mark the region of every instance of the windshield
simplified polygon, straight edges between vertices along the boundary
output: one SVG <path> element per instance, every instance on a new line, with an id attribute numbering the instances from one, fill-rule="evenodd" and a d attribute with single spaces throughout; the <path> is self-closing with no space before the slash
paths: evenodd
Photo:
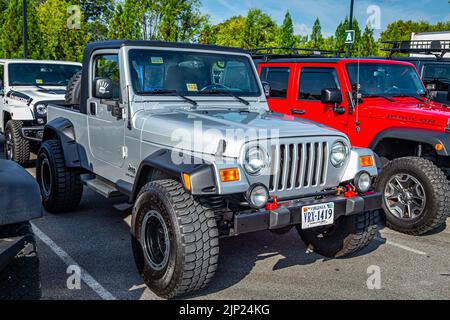
<path id="1" fill-rule="evenodd" d="M 244 56 L 180 51 L 157 51 L 141 49 L 132 49 L 129 53 L 131 79 L 134 91 L 138 94 L 144 95 L 155 94 L 167 94 L 176 93 L 188 96 L 196 95 L 221 94 L 231 93 L 241 96 L 260 96 L 261 94 L 251 60 Z"/>
<path id="2" fill-rule="evenodd" d="M 347 70 L 352 86 L 356 85 L 359 80 L 360 86 L 360 90 L 363 96 L 422 96 L 426 95 L 426 91 L 415 69 L 411 66 L 396 64 L 364 63 L 359 64 L 355 63 L 347 64 Z"/>
<path id="3" fill-rule="evenodd" d="M 441 91 L 448 91 L 450 84 L 450 63 L 448 64 L 435 64 L 425 65 L 423 75 L 423 79 L 426 84 L 436 84 L 436 90 Z"/>
<path id="4" fill-rule="evenodd" d="M 9 83 L 12 86 L 62 86 L 66 86 L 74 74 L 81 70 L 81 66 L 73 65 L 52 64 L 34 63 L 13 63 L 8 65 Z"/>

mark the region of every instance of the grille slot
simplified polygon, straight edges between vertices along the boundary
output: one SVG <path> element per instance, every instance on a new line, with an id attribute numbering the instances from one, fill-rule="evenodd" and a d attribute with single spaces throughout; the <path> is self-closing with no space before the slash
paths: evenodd
<path id="1" fill-rule="evenodd" d="M 298 144 L 281 144 L 272 146 L 272 173 L 270 177 L 270 182 L 269 186 L 271 192 L 276 192 L 295 189 L 305 189 L 313 187 L 318 187 L 326 184 L 328 157 L 328 142 L 307 142 Z"/>

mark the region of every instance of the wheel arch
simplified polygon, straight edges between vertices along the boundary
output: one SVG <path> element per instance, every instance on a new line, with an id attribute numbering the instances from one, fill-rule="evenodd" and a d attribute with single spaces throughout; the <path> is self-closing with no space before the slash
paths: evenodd
<path id="1" fill-rule="evenodd" d="M 377 134 L 377 136 L 372 141 L 369 147 L 376 152 L 379 156 L 383 156 L 387 154 L 393 154 L 395 158 L 406 156 L 413 156 L 417 155 L 415 148 L 419 145 L 425 146 L 426 151 L 436 156 L 450 156 L 450 138 L 448 134 L 432 130 L 408 128 L 389 128 Z M 437 144 L 441 144 L 444 148 L 438 151 L 434 148 Z M 397 148 L 398 142 L 402 142 L 402 148 Z"/>
<path id="2" fill-rule="evenodd" d="M 217 186 L 212 165 L 206 163 L 200 159 L 192 157 L 190 163 L 175 164 L 172 160 L 172 152 L 167 149 L 163 149 L 154 153 L 143 160 L 138 168 L 136 178 L 131 196 L 131 201 L 135 201 L 139 192 L 144 185 L 150 181 L 162 178 L 169 178 L 183 183 L 182 178 L 183 173 L 187 173 L 190 177 L 191 187 L 190 193 L 196 195 L 212 195 L 217 194 Z"/>
<path id="3" fill-rule="evenodd" d="M 78 144 L 76 140 L 76 136 L 74 126 L 71 121 L 65 118 L 57 118 L 47 123 L 44 129 L 42 143 L 48 140 L 55 139 L 59 140 L 63 151 L 64 159 L 66 167 L 73 168 L 81 168 L 85 164 L 87 164 L 86 154 L 83 148 Z"/>

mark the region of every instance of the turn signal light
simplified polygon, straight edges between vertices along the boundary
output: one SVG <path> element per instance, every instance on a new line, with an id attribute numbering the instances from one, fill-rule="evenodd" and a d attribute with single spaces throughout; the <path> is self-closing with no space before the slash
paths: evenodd
<path id="1" fill-rule="evenodd" d="M 222 182 L 228 182 L 239 181 L 240 179 L 240 173 L 238 168 L 231 168 L 227 169 L 224 169 L 220 170 L 220 177 Z"/>
<path id="2" fill-rule="evenodd" d="M 372 156 L 364 156 L 360 157 L 360 163 L 361 167 L 370 167 L 374 165 L 374 160 Z"/>
<path id="3" fill-rule="evenodd" d="M 182 178 L 183 178 L 183 182 L 186 189 L 186 190 L 191 191 L 191 188 L 190 175 L 186 173 L 183 173 Z"/>
<path id="4" fill-rule="evenodd" d="M 435 146 L 435 150 L 438 151 L 442 151 L 444 148 L 445 147 L 441 144 L 436 144 Z"/>

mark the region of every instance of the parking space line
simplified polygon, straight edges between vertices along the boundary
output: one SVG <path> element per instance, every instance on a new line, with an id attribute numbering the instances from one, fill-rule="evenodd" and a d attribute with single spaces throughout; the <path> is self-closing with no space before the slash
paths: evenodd
<path id="1" fill-rule="evenodd" d="M 36 226 L 32 223 L 33 232 L 34 230 L 35 235 L 51 249 L 67 266 L 72 266 L 74 265 L 79 267 L 81 271 L 81 279 L 95 292 L 104 300 L 116 300 L 116 298 L 98 282 L 72 258 L 61 248 L 52 240 Z"/>
<path id="2" fill-rule="evenodd" d="M 400 244 L 384 239 L 380 238 L 381 237 L 376 237 L 375 240 L 379 242 L 385 243 L 392 246 L 397 247 L 410 252 L 420 255 L 428 255 L 425 252 L 414 249 L 404 245 Z"/>

